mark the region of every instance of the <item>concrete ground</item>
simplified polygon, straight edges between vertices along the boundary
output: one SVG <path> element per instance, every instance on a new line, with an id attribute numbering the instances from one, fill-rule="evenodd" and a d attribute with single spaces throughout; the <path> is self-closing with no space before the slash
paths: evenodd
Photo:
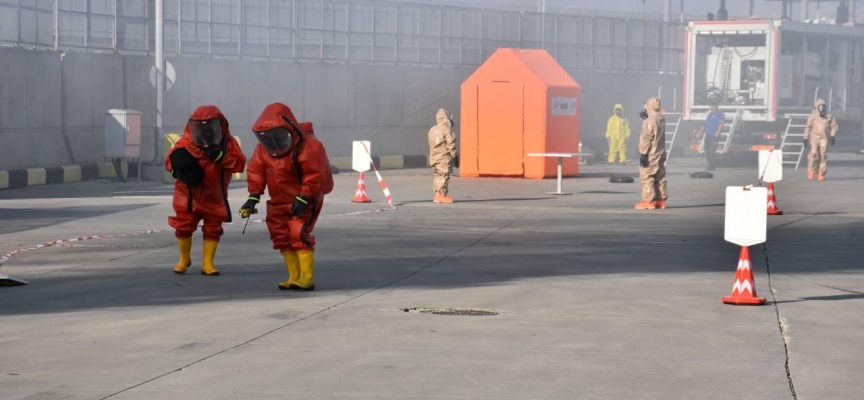
<path id="1" fill-rule="evenodd" d="M 574 196 L 549 197 L 554 181 L 454 178 L 450 191 L 459 202 L 448 206 L 430 203 L 431 179 L 427 170 L 384 171 L 398 207 L 396 211 L 356 214 L 383 208 L 383 197 L 372 176 L 366 176 L 373 205 L 350 204 L 357 177 L 339 175 L 317 230 L 317 292 L 280 292 L 276 286 L 287 274 L 263 224 L 228 225 L 217 258 L 222 277 L 198 276 L 201 236 L 196 236 L 194 273 L 179 277 L 170 271 L 177 258 L 172 232 L 80 242 L 21 254 L 3 265 L 7 274 L 31 281 L 29 286 L 0 288 L 0 399 L 16 399 L 483 399 L 858 399 L 864 391 L 864 282 L 862 236 L 864 232 L 864 157 L 836 156 L 826 182 L 806 182 L 804 170 L 790 171 L 776 189 L 783 215 L 769 218 L 767 255 L 759 245 L 751 248 L 758 292 L 769 304 L 758 308 L 723 305 L 719 299 L 731 291 L 739 249 L 723 241 L 724 187 L 756 183 L 756 166 L 717 170 L 715 180 L 691 179 L 684 171 L 701 167 L 697 159 L 674 160 L 669 166 L 670 209 L 636 212 L 639 184 L 610 184 L 604 165 L 583 167 L 582 177 L 563 182 Z M 87 183 L 0 191 L 0 254 L 46 241 L 97 234 L 118 235 L 168 227 L 171 187 L 157 183 Z M 494 316 L 458 316 L 421 313 L 414 308 L 475 308 L 499 312 Z M 235 183 L 229 196 L 235 209 L 245 200 L 245 187 Z M 613 173 L 636 175 L 636 166 L 614 167 Z"/>

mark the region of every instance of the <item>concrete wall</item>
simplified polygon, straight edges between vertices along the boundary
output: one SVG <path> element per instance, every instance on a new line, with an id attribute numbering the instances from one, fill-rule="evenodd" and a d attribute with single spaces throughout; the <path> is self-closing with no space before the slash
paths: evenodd
<path id="1" fill-rule="evenodd" d="M 250 128 L 260 112 L 267 104 L 278 101 L 290 105 L 299 119 L 314 121 L 318 138 L 323 141 L 331 157 L 350 157 L 352 140 L 372 139 L 374 155 L 397 155 L 424 154 L 428 151 L 426 135 L 438 108 L 447 107 L 459 121 L 459 87 L 472 71 L 459 68 L 315 64 L 182 57 L 168 59 L 177 70 L 177 82 L 165 95 L 164 116 L 165 132 L 180 131 L 196 106 L 212 103 L 220 107 L 230 121 L 232 134 L 242 137 L 245 152 L 250 154 L 256 142 Z M 27 167 L 46 167 L 102 161 L 104 112 L 112 108 L 126 108 L 142 111 L 142 159 L 146 162 L 154 158 L 155 95 L 149 80 L 149 72 L 154 60 L 150 57 L 79 53 L 60 53 L 3 48 L 0 52 L 0 170 Z M 680 85 L 680 76 L 632 75 L 573 72 L 574 77 L 584 88 L 582 137 L 602 136 L 614 102 L 623 102 L 632 123 L 638 126 L 638 110 L 647 98 L 656 94 L 660 85 L 671 95 L 671 86 Z"/>

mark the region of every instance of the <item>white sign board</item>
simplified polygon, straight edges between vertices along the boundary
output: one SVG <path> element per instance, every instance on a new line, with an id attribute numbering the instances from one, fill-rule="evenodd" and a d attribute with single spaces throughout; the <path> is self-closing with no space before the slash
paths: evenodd
<path id="1" fill-rule="evenodd" d="M 166 91 L 172 88 L 176 80 L 176 71 L 174 67 L 171 63 L 166 61 L 165 74 L 165 83 L 164 90 Z M 155 89 L 157 84 L 156 77 L 157 72 L 156 70 L 156 66 L 152 66 L 150 70 L 150 80 L 151 84 Z"/>
<path id="2" fill-rule="evenodd" d="M 552 97 L 552 107 L 551 114 L 561 116 L 575 116 L 577 113 L 577 99 L 568 97 L 564 98 L 560 97 Z"/>
<path id="3" fill-rule="evenodd" d="M 772 183 L 782 180 L 783 176 L 783 163 L 782 165 L 783 155 L 782 150 L 759 150 L 759 156 L 758 179 L 765 182 Z"/>
<path id="4" fill-rule="evenodd" d="M 353 144 L 352 167 L 356 172 L 365 172 L 371 170 L 371 145 L 370 141 L 354 141 Z"/>
<path id="5" fill-rule="evenodd" d="M 767 235 L 767 214 L 766 210 L 768 197 L 767 188 L 734 186 L 726 188 L 725 223 L 725 229 L 724 240 L 742 246 L 749 246 L 765 242 Z"/>

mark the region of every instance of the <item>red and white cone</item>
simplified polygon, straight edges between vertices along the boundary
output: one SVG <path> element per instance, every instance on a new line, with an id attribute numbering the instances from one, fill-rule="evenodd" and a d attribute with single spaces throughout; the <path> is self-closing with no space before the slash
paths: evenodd
<path id="1" fill-rule="evenodd" d="M 768 183 L 768 196 L 767 215 L 783 215 L 783 211 L 779 210 L 777 206 L 777 200 L 774 193 L 774 188 L 773 183 Z"/>
<path id="2" fill-rule="evenodd" d="M 759 298 L 756 293 L 754 276 L 751 268 L 751 264 L 748 247 L 742 245 L 732 293 L 730 295 L 722 298 L 723 303 L 737 305 L 762 305 L 766 303 L 766 298 Z"/>
<path id="3" fill-rule="evenodd" d="M 350 200 L 353 203 L 371 203 L 372 201 L 367 195 L 365 181 L 363 172 L 360 172 L 357 187 L 354 198 Z"/>

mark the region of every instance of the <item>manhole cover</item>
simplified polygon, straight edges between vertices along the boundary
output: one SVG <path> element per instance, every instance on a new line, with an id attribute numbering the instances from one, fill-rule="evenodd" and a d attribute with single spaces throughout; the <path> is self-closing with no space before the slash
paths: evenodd
<path id="1" fill-rule="evenodd" d="M 490 310 L 466 308 L 407 308 L 402 311 L 407 312 L 441 315 L 468 316 L 494 316 L 499 314 L 499 312 Z"/>

